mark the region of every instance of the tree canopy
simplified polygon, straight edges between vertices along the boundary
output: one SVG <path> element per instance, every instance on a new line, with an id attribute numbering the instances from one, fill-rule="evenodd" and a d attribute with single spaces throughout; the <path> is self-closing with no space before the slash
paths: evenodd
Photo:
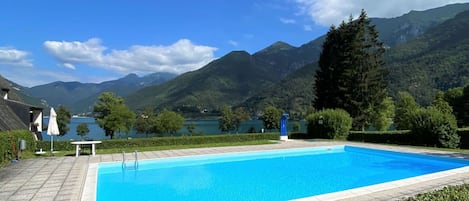
<path id="1" fill-rule="evenodd" d="M 60 105 L 57 110 L 57 122 L 59 130 L 59 136 L 63 136 L 71 129 L 67 126 L 70 124 L 71 114 L 69 110 L 63 105 Z"/>
<path id="2" fill-rule="evenodd" d="M 347 23 L 343 22 L 338 28 L 332 26 L 327 34 L 320 57 L 318 62 L 319 66 L 315 76 L 315 84 L 316 98 L 314 102 L 315 109 L 332 108 L 344 108 L 354 119 L 354 127 L 363 129 L 371 124 L 373 113 L 380 109 L 380 105 L 387 96 L 387 84 L 385 80 L 387 72 L 383 66 L 384 64 L 382 57 L 385 51 L 383 43 L 378 40 L 378 33 L 375 26 L 371 25 L 365 11 L 363 9 L 359 17 L 355 21 L 352 17 Z"/>
<path id="3" fill-rule="evenodd" d="M 113 138 L 116 131 L 120 131 L 129 132 L 132 127 L 133 123 L 135 119 L 135 115 L 125 104 L 123 98 L 117 96 L 113 93 L 109 92 L 105 92 L 100 95 L 97 102 L 94 106 L 93 111 L 95 115 L 95 119 L 99 126 L 105 130 L 106 136 L 110 136 L 111 140 Z"/>
<path id="4" fill-rule="evenodd" d="M 270 106 L 264 110 L 264 115 L 262 116 L 262 120 L 265 128 L 270 130 L 275 129 L 279 129 L 280 127 L 280 121 L 282 113 L 282 111 L 276 107 Z"/>

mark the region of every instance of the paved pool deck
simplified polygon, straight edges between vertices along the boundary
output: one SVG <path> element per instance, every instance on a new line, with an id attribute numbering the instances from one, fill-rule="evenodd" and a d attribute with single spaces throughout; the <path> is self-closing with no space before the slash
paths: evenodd
<path id="1" fill-rule="evenodd" d="M 45 157 L 23 160 L 8 165 L 0 170 L 0 201 L 30 200 L 39 201 L 62 201 L 95 200 L 96 167 L 98 163 L 122 161 L 122 154 L 99 154 L 99 145 L 97 145 L 97 156 L 84 155 L 79 157 Z M 327 200 L 351 200 L 355 201 L 366 200 L 399 200 L 420 193 L 439 189 L 445 186 L 469 183 L 469 167 L 457 169 L 408 179 L 391 182 L 345 191 L 306 198 L 298 200 L 310 200 L 314 201 Z M 469 155 L 424 149 L 416 149 L 398 146 L 392 146 L 350 142 L 311 141 L 293 140 L 279 142 L 278 144 L 226 147 L 202 148 L 158 151 L 138 152 L 139 160 L 185 156 L 254 151 L 325 146 L 344 145 L 349 145 L 398 151 L 469 159 Z"/>

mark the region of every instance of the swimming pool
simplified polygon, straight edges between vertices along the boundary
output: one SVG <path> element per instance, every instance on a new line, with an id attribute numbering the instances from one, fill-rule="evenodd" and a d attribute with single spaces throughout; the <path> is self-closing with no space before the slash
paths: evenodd
<path id="1" fill-rule="evenodd" d="M 120 163 L 100 164 L 98 168 L 97 192 L 96 196 L 97 200 L 287 200 L 311 196 L 381 183 L 462 167 L 469 165 L 468 161 L 462 160 L 403 153 L 348 146 L 329 147 L 228 154 L 162 159 L 140 162 L 138 170 L 123 171 Z"/>

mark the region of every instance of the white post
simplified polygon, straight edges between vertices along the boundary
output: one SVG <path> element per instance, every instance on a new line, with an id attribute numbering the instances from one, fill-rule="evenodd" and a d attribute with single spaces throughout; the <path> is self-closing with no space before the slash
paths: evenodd
<path id="1" fill-rule="evenodd" d="M 51 135 L 51 155 L 53 155 L 53 135 Z"/>

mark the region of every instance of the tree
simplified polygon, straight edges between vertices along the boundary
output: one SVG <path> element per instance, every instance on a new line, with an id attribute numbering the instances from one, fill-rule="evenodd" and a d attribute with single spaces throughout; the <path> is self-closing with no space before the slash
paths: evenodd
<path id="1" fill-rule="evenodd" d="M 69 110 L 63 105 L 60 105 L 57 110 L 57 122 L 60 133 L 59 136 L 64 136 L 69 130 L 69 129 L 68 125 L 70 124 L 71 114 Z"/>
<path id="2" fill-rule="evenodd" d="M 141 133 L 145 134 L 156 133 L 156 117 L 152 109 L 150 108 L 146 108 L 141 114 L 137 116 L 134 126 L 135 129 L 137 133 Z"/>
<path id="3" fill-rule="evenodd" d="M 315 109 L 332 108 L 344 108 L 354 119 L 354 127 L 363 130 L 372 123 L 372 114 L 379 106 L 387 96 L 387 84 L 385 80 L 387 72 L 383 66 L 384 64 L 382 57 L 385 51 L 383 43 L 378 40 L 378 33 L 375 26 L 371 25 L 364 10 L 363 9 L 357 21 L 350 18 L 348 23 L 343 22 L 338 28 L 332 26 L 327 34 L 320 57 L 318 62 L 319 66 L 315 76 L 315 86 L 316 98 L 314 102 Z"/>
<path id="4" fill-rule="evenodd" d="M 272 106 L 270 106 L 265 109 L 264 114 L 262 117 L 262 120 L 265 128 L 270 130 L 275 129 L 279 129 L 280 127 L 280 121 L 282 113 L 282 111 Z"/>
<path id="5" fill-rule="evenodd" d="M 188 127 L 186 127 L 188 131 L 190 136 L 194 135 L 195 134 L 195 130 L 196 126 L 194 122 L 190 122 L 187 126 Z"/>
<path id="6" fill-rule="evenodd" d="M 230 106 L 223 106 L 220 111 L 221 115 L 219 121 L 219 129 L 223 132 L 230 132 L 230 131 L 235 129 L 236 128 L 235 123 L 235 117 L 232 110 Z"/>
<path id="7" fill-rule="evenodd" d="M 434 99 L 433 98 L 432 105 L 433 107 L 442 112 L 448 114 L 453 114 L 453 110 L 451 106 L 449 104 L 444 98 L 444 93 L 442 92 L 438 92 L 438 93 Z"/>
<path id="8" fill-rule="evenodd" d="M 104 129 L 106 136 L 110 136 L 112 140 L 116 131 L 120 131 L 129 132 L 132 127 L 133 123 L 135 119 L 135 114 L 131 111 L 128 108 L 125 104 L 123 98 L 117 96 L 111 92 L 103 92 L 98 98 L 98 102 L 94 106 L 93 112 L 94 112 L 96 121 L 99 126 Z"/>
<path id="9" fill-rule="evenodd" d="M 372 114 L 372 124 L 376 129 L 380 131 L 384 131 L 388 130 L 392 123 L 395 113 L 395 106 L 393 101 L 391 97 L 387 97 L 378 107 Z"/>
<path id="10" fill-rule="evenodd" d="M 464 109 L 464 98 L 463 100 L 464 92 L 464 87 L 458 87 L 456 88 L 452 88 L 445 92 L 444 96 L 444 100 L 447 101 L 452 108 L 453 109 L 453 113 L 457 119 L 457 123 L 459 127 L 461 127 L 465 126 L 464 119 L 465 112 Z M 469 125 L 469 122 L 467 122 L 466 125 Z"/>
<path id="11" fill-rule="evenodd" d="M 234 126 L 236 130 L 236 132 L 238 132 L 240 127 L 242 123 L 249 119 L 249 115 L 247 111 L 242 107 L 238 107 L 240 108 L 236 108 L 234 112 Z"/>
<path id="12" fill-rule="evenodd" d="M 156 119 L 157 131 L 160 133 L 164 133 L 175 134 L 177 130 L 181 129 L 183 127 L 184 121 L 184 117 L 179 114 L 175 112 L 164 109 L 163 112 L 158 115 L 157 115 Z"/>
<path id="13" fill-rule="evenodd" d="M 81 138 L 82 140 L 84 136 L 86 136 L 89 132 L 88 124 L 86 123 L 80 123 L 76 128 L 77 135 L 81 136 Z"/>
<path id="14" fill-rule="evenodd" d="M 416 102 L 412 96 L 407 92 L 399 92 L 397 97 L 394 122 L 396 124 L 396 128 L 399 130 L 407 130 L 411 128 L 411 118 L 412 114 L 416 112 L 420 107 Z"/>

